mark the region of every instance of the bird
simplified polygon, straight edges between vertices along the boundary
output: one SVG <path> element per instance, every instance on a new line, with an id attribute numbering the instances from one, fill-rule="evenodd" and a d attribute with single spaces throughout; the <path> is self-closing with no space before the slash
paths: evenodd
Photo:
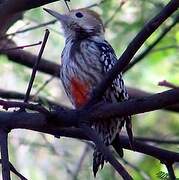
<path id="1" fill-rule="evenodd" d="M 65 46 L 62 52 L 61 57 L 61 61 L 60 77 L 66 93 L 74 107 L 77 109 L 83 108 L 90 98 L 93 91 L 96 87 L 103 79 L 107 72 L 111 70 L 113 66 L 118 62 L 117 57 L 114 50 L 110 44 L 105 40 L 105 29 L 102 21 L 98 13 L 92 10 L 85 8 L 72 10 L 65 14 L 60 13 L 49 9 L 44 8 L 45 12 L 46 11 L 60 21 L 64 32 L 65 40 Z M 100 120 L 92 124 L 92 128 L 96 131 L 100 138 L 106 146 L 112 145 L 118 154 L 123 158 L 123 150 L 120 141 L 120 134 L 122 127 L 126 124 L 129 128 L 128 134 L 130 142 L 132 143 L 131 116 L 126 116 L 124 117 L 116 118 L 112 118 L 107 121 Z M 106 91 L 102 98 L 102 101 L 107 102 L 120 102 L 128 100 L 129 98 L 123 79 L 121 72 L 114 80 L 111 85 Z M 100 166 L 103 167 L 105 159 L 102 153 L 96 147 L 93 154 L 93 172 L 95 177 Z"/>

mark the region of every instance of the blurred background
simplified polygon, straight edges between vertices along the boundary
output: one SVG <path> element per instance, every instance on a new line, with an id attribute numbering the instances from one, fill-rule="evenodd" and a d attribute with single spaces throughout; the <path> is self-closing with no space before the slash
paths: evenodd
<path id="1" fill-rule="evenodd" d="M 85 179 L 90 180 L 94 179 L 92 172 L 92 150 L 90 145 L 84 142 L 75 139 L 65 138 L 56 139 L 52 136 L 26 130 L 18 129 L 10 133 L 9 141 L 10 153 L 10 160 L 19 171 L 26 177 L 33 180 L 68 180 Z M 160 92 L 168 89 L 157 85 L 161 81 L 166 80 L 176 85 L 179 85 L 179 26 L 176 20 L 177 14 L 176 13 L 166 21 L 145 43 L 136 56 L 137 57 L 147 49 L 161 36 L 163 37 L 148 54 L 132 67 L 124 73 L 125 82 L 127 86 L 152 93 Z M 140 30 L 153 16 L 157 14 L 168 1 L 156 0 L 85 0 L 71 0 L 69 4 L 71 9 L 89 7 L 100 14 L 106 28 L 106 38 L 111 44 L 115 50 L 118 58 L 128 45 L 128 44 Z M 54 20 L 50 15 L 43 11 L 42 7 L 26 11 L 22 20 L 17 21 L 8 31 L 8 34 L 16 32 L 14 35 L 8 36 L 20 46 L 36 43 L 42 40 L 46 28 L 50 29 L 50 34 L 43 57 L 48 60 L 60 64 L 60 55 L 64 46 L 64 39 L 62 30 L 60 24 L 56 22 L 51 24 L 21 33 L 16 33 L 19 31 Z M 179 140 L 179 135 L 178 126 L 179 128 L 178 113 L 161 110 L 133 116 L 133 125 L 134 135 L 138 137 L 147 137 L 165 140 Z M 125 150 L 124 160 L 120 160 L 125 166 L 130 174 L 137 180 L 148 179 L 159 179 L 159 173 L 167 173 L 165 166 L 155 159 L 151 157 L 131 151 Z M 25 93 L 31 73 L 31 69 L 11 61 L 4 55 L 0 54 L 0 89 L 18 92 Z M 58 78 L 39 72 L 34 83 L 32 94 L 47 98 L 51 101 L 71 107 L 71 105 Z M 96 180 L 116 180 L 120 179 L 118 175 L 110 165 L 106 164 L 103 169 L 97 175 Z M 59 1 L 43 7 L 49 8 L 64 13 L 68 11 L 67 7 L 63 1 Z M 152 142 L 154 145 L 178 152 L 179 148 L 178 144 L 160 144 Z M 37 55 L 40 47 L 39 45 L 23 49 Z M 162 36 L 161 34 L 170 26 L 174 27 L 169 32 Z M 177 170 L 177 164 L 175 164 L 176 177 L 179 176 L 179 170 Z M 13 180 L 18 179 L 14 175 Z M 172 25 L 176 21 L 176 24 Z"/>

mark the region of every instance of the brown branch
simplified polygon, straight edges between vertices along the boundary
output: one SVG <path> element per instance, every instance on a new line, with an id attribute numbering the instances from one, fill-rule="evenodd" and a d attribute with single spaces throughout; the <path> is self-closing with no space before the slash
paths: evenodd
<path id="1" fill-rule="evenodd" d="M 164 106 L 167 104 L 174 103 L 179 100 L 174 98 L 178 97 L 179 89 L 174 89 L 142 99 L 138 100 L 130 100 L 123 103 L 118 104 L 118 108 L 114 109 L 111 103 L 109 106 L 107 112 L 114 111 L 114 115 L 112 114 L 107 115 L 106 110 L 103 103 L 101 110 L 103 111 L 96 113 L 96 111 L 100 109 L 94 108 L 94 110 L 89 113 L 79 112 L 62 109 L 64 110 L 59 109 L 58 116 L 55 116 L 55 121 L 52 119 L 47 120 L 50 116 L 43 115 L 38 113 L 18 113 L 20 112 L 12 113 L 6 113 L 4 112 L 0 113 L 0 125 L 11 129 L 16 128 L 23 128 L 50 133 L 56 136 L 62 135 L 75 137 L 79 137 L 74 128 L 62 129 L 62 127 L 70 127 L 78 126 L 77 121 L 79 118 L 83 119 L 88 118 L 97 119 L 104 118 L 103 115 L 110 117 L 112 117 L 115 115 L 119 116 L 123 116 L 130 113 L 130 114 L 142 112 L 153 109 L 154 111 L 153 105 L 157 110 L 161 105 Z M 139 147 L 144 144 L 138 143 L 139 149 L 136 150 L 156 157 L 161 160 L 168 160 L 166 157 L 165 159 L 163 154 L 159 155 L 158 149 L 154 149 L 157 151 L 153 155 L 153 151 L 147 151 L 147 147 L 146 149 Z M 94 133 L 89 133 L 86 129 L 82 128 L 81 131 L 83 135 L 81 138 L 87 137 L 87 139 L 92 138 Z M 97 137 L 92 140 L 98 144 L 99 148 L 103 147 L 96 139 Z M 115 166 L 114 167 L 119 166 L 119 164 L 113 164 L 115 161 L 111 160 L 110 162 Z M 110 160 L 108 150 L 106 155 L 107 160 Z M 126 110 L 125 106 L 131 107 Z M 170 159 L 173 160 L 173 159 L 170 155 Z M 174 159 L 177 161 L 179 160 L 179 156 L 178 159 Z M 161 101 L 161 104 L 157 103 Z M 135 145 L 135 151 L 136 149 L 136 143 Z M 166 154 L 166 151 L 163 153 Z M 23 120 L 26 119 L 26 121 Z M 177 154 L 174 155 L 177 156 Z M 115 168 L 120 169 L 121 168 Z M 137 102 L 137 107 L 136 105 Z M 125 143 L 124 146 L 125 148 Z"/>
<path id="2" fill-rule="evenodd" d="M 166 163 L 166 165 L 168 172 L 170 180 L 176 180 L 176 178 L 172 164 L 168 163 Z"/>
<path id="3" fill-rule="evenodd" d="M 74 110 L 66 108 L 67 107 L 60 106 L 53 112 L 51 114 L 53 118 L 53 122 L 57 125 L 72 126 L 70 127 L 74 126 L 78 127 L 84 118 L 87 121 L 97 121 L 102 120 L 100 119 L 106 120 L 113 117 L 118 117 L 137 114 L 152 111 L 157 110 L 170 105 L 175 104 L 179 102 L 179 88 L 178 88 L 166 91 L 143 98 L 135 99 L 133 99 L 118 103 L 100 103 L 87 110 Z M 0 105 L 2 105 L 4 109 L 12 108 L 13 107 L 17 107 L 21 108 L 22 107 L 36 111 L 41 112 L 49 116 L 49 111 L 44 108 L 41 106 L 32 104 L 22 103 L 23 102 L 8 101 L 0 100 Z"/>
<path id="4" fill-rule="evenodd" d="M 42 0 L 30 1 L 29 3 L 29 0 L 15 0 L 17 1 L 11 0 L 3 0 L 0 4 L 0 13 L 1 11 L 0 18 L 0 34 L 4 35 L 5 31 L 9 28 L 12 23 L 8 23 L 12 21 L 14 22 L 14 17 L 16 21 L 19 16 L 22 17 L 21 13 L 27 10 L 34 8 L 57 1 L 58 0 Z M 17 14 L 21 14 L 19 15 L 17 17 Z"/>
<path id="5" fill-rule="evenodd" d="M 78 178 L 77 178 L 79 173 L 81 169 L 86 156 L 87 156 L 88 153 L 90 149 L 90 147 L 87 143 L 80 158 L 79 159 L 78 163 L 77 163 L 75 171 L 74 170 L 72 180 L 78 180 Z"/>
<path id="6" fill-rule="evenodd" d="M 26 178 L 16 170 L 14 166 L 9 162 L 10 168 L 10 170 L 22 180 L 27 180 L 27 178 Z M 0 163 L 2 163 L 2 160 L 0 158 Z"/>
<path id="7" fill-rule="evenodd" d="M 137 152 L 145 154 L 153 157 L 156 158 L 162 162 L 166 161 L 171 162 L 179 162 L 179 153 L 174 152 L 170 151 L 150 145 L 146 143 L 142 142 L 139 141 L 134 138 L 134 142 L 135 152 Z M 83 132 L 79 129 L 71 128 L 67 128 L 69 129 L 62 129 L 57 132 L 52 130 L 52 131 L 47 133 L 51 134 L 55 134 L 58 136 L 70 137 L 75 138 L 89 140 L 89 138 L 85 136 Z M 120 136 L 121 144 L 123 148 L 127 149 L 132 150 L 128 140 L 128 137 L 124 136 Z"/>
<path id="8" fill-rule="evenodd" d="M 146 143 L 135 140 L 135 137 L 134 139 L 135 151 L 138 152 L 148 155 L 149 155 L 158 159 L 162 162 L 166 162 L 164 161 L 171 162 L 179 162 L 179 153 L 177 153 L 160 148 L 147 144 Z M 121 143 L 123 147 L 123 148 L 127 149 L 131 149 L 128 141 L 128 138 L 124 136 L 121 136 Z"/>
<path id="9" fill-rule="evenodd" d="M 11 48 L 7 48 L 6 50 L 6 48 L 2 49 L 0 49 L 0 51 L 10 51 L 15 50 L 22 49 L 34 46 L 40 45 L 42 42 L 40 41 L 37 43 L 35 43 L 27 45 L 19 46 Z"/>
<path id="10" fill-rule="evenodd" d="M 24 13 L 21 12 L 17 13 L 13 15 L 6 18 L 6 21 L 4 17 L 4 20 L 0 22 L 1 26 L 0 27 L 0 37 L 4 36 L 4 35 L 9 28 L 17 21 L 23 18 L 23 14 Z M 4 11 L 6 11 L 5 8 Z M 0 17 L 1 19 L 1 15 Z"/>
<path id="11" fill-rule="evenodd" d="M 17 107 L 19 108 L 26 109 L 26 108 L 30 110 L 32 110 L 43 113 L 47 115 L 49 114 L 49 111 L 45 108 L 37 104 L 32 104 L 23 102 L 11 101 L 0 100 L 0 107 L 1 105 L 3 109 L 8 110 L 10 108 L 17 108 Z"/>
<path id="12" fill-rule="evenodd" d="M 179 87 L 165 80 L 161 81 L 157 84 L 160 86 L 162 86 L 170 88 L 177 88 Z"/>
<path id="13" fill-rule="evenodd" d="M 33 68 L 30 80 L 28 86 L 25 97 L 24 102 L 25 102 L 27 103 L 29 98 L 33 83 L 36 75 L 37 69 L 41 59 L 46 43 L 49 36 L 49 32 L 50 34 L 49 30 L 46 30 L 42 44 L 41 48 L 40 49 L 39 53 L 35 62 Z"/>
<path id="14" fill-rule="evenodd" d="M 157 110 L 173 104 L 179 103 L 179 88 L 177 88 L 175 89 L 169 90 L 164 92 L 152 95 L 144 98 L 134 99 L 118 103 L 100 103 L 92 107 L 88 116 L 89 119 L 101 120 L 99 119 L 107 119 L 113 117 L 122 117 L 124 116 L 137 114 L 152 111 Z"/>
<path id="15" fill-rule="evenodd" d="M 158 15 L 156 15 L 153 19 L 149 21 L 137 35 L 128 46 L 127 48 L 121 56 L 116 64 L 107 74 L 104 78 L 104 80 L 97 86 L 92 95 L 92 97 L 90 101 L 87 104 L 85 108 L 88 107 L 89 107 L 93 104 L 94 104 L 100 100 L 106 90 L 117 76 L 129 63 L 139 49 L 148 38 L 168 17 L 178 9 L 179 5 L 179 1 L 177 0 L 171 0 L 161 11 Z"/>
<path id="16" fill-rule="evenodd" d="M 153 93 L 149 93 L 141 90 L 129 87 L 127 89 L 130 97 L 133 99 L 134 98 L 140 98 L 147 97 L 153 95 Z M 175 112 L 179 112 L 179 105 L 178 103 L 173 105 L 172 105 L 162 108 L 162 109 Z"/>
<path id="17" fill-rule="evenodd" d="M 14 91 L 11 91 L 0 89 L 0 97 L 5 99 L 9 99 L 22 100 L 25 98 L 25 94 Z M 50 106 L 58 106 L 59 104 L 50 100 L 45 98 L 46 97 L 38 96 L 35 94 L 33 96 L 32 94 L 29 98 L 30 101 L 40 104 L 46 104 Z"/>
<path id="18" fill-rule="evenodd" d="M 70 8 L 67 1 L 71 1 L 69 0 L 64 0 L 66 6 L 69 12 L 70 12 Z"/>
<path id="19" fill-rule="evenodd" d="M 5 26 L 5 22 L 6 22 L 17 13 L 34 8 L 39 7 L 43 5 L 57 1 L 58 0 L 38 0 L 29 2 L 29 0 L 15 0 L 17 1 L 11 0 L 5 0 L 7 1 L 3 1 L 0 5 L 0 13 L 1 11 L 0 20 L 0 30 L 1 32 L 4 26 Z"/>
<path id="20" fill-rule="evenodd" d="M 4 36 L 0 37 L 0 40 L 2 38 L 6 38 L 10 36 L 12 36 L 23 33 L 37 29 L 48 25 L 54 24 L 58 21 L 56 20 L 57 19 L 53 20 L 43 23 L 30 27 L 22 30 L 17 31 L 12 33 L 6 34 Z"/>
<path id="21" fill-rule="evenodd" d="M 8 180 L 12 179 L 10 177 L 10 166 L 9 162 L 8 147 L 8 131 L 7 133 L 4 129 L 0 129 L 0 139 L 1 155 L 2 171 L 2 179 L 4 180 Z"/>
<path id="22" fill-rule="evenodd" d="M 137 166 L 139 165 L 132 163 L 134 162 L 130 162 L 123 158 L 121 158 L 121 161 L 123 161 L 123 163 L 130 167 L 140 175 L 141 179 L 150 179 L 149 175 L 143 170 L 139 167 Z"/>
<path id="23" fill-rule="evenodd" d="M 156 158 L 162 162 L 166 161 L 171 162 L 179 162 L 179 153 L 174 152 L 170 151 L 150 145 L 146 143 L 142 142 L 139 141 L 134 138 L 134 142 L 135 152 L 137 152 L 145 154 L 153 157 Z M 89 138 L 85 136 L 81 129 L 75 128 L 65 128 L 63 129 L 58 130 L 56 129 L 47 131 L 46 129 L 41 130 L 41 132 L 43 132 L 58 136 L 61 136 L 75 138 L 80 139 L 89 140 Z M 124 136 L 120 136 L 121 144 L 123 148 L 131 150 L 131 147 L 128 140 L 128 137 Z"/>
<path id="24" fill-rule="evenodd" d="M 128 66 L 124 68 L 123 72 L 126 72 L 134 66 L 150 53 L 153 48 L 165 37 L 168 32 L 170 32 L 170 31 L 179 21 L 179 15 L 175 17 L 172 23 L 163 30 L 161 34 L 157 37 L 155 41 L 148 46 L 143 52 L 133 59 L 133 61 L 129 64 L 128 65 Z"/>
<path id="25" fill-rule="evenodd" d="M 10 60 L 19 64 L 25 65 L 26 66 L 32 68 L 34 64 L 36 59 L 37 59 L 37 56 L 32 54 L 29 52 L 22 50 L 18 49 L 20 50 L 12 51 L 0 51 L 0 54 L 3 54 L 7 56 L 9 60 Z M 42 61 L 40 62 L 38 70 L 41 72 L 43 72 L 51 75 L 58 76 L 59 78 L 60 69 L 59 71 L 60 67 L 59 65 L 48 60 L 42 58 Z M 5 40 L 0 42 L 0 48 L 14 48 L 16 47 L 14 42 L 10 40 Z"/>
<path id="26" fill-rule="evenodd" d="M 161 139 L 149 137 L 136 137 L 136 140 L 143 142 L 147 142 L 145 143 L 150 142 L 160 144 L 169 144 L 178 145 L 179 144 L 179 140 L 177 138 L 176 140 L 170 139 L 172 140 L 161 138 Z"/>
<path id="27" fill-rule="evenodd" d="M 28 129 L 49 134 L 54 135 L 57 137 L 63 136 L 66 137 L 89 140 L 89 138 L 83 133 L 85 132 L 78 128 L 61 128 L 55 125 L 53 125 L 52 121 L 47 121 L 45 116 L 43 114 L 37 113 L 29 113 L 25 112 L 21 113 L 4 112 L 0 112 L 0 128 L 5 127 L 12 129 L 19 128 Z M 135 141 L 135 137 L 134 140 L 135 151 L 138 152 L 154 157 L 162 161 L 162 162 L 166 161 L 173 162 L 179 162 L 179 153 L 177 153 L 170 151 L 165 150 L 136 140 Z M 122 146 L 126 149 L 130 149 L 131 150 L 128 139 L 126 136 L 121 136 L 121 142 Z M 23 120 L 26 119 L 26 121 Z"/>

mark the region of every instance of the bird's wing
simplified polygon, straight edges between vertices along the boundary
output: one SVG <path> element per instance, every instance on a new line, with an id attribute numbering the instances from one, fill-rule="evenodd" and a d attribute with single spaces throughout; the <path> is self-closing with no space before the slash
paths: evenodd
<path id="1" fill-rule="evenodd" d="M 114 101 L 118 100 L 116 101 L 119 102 L 128 99 L 128 94 L 124 84 L 124 82 L 122 78 L 122 74 L 121 72 L 113 82 L 111 86 L 107 91 L 105 95 L 105 99 L 106 97 L 108 101 L 116 102 Z M 110 44 L 106 41 L 105 41 L 101 43 L 97 43 L 97 45 L 100 50 L 101 54 L 100 59 L 101 64 L 102 62 L 103 68 L 104 73 L 106 73 L 111 70 L 113 66 L 117 63 L 117 58 L 115 53 L 113 49 Z M 112 94 L 110 93 L 113 92 Z"/>

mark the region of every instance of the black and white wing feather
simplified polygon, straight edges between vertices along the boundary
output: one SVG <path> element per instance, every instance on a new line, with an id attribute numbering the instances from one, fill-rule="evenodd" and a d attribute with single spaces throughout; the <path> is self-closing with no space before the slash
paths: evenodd
<path id="1" fill-rule="evenodd" d="M 126 116 L 128 117 L 112 118 L 106 121 L 101 121 L 94 124 L 94 127 L 100 136 L 103 141 L 107 146 L 112 145 L 118 154 L 122 157 L 123 155 L 123 151 L 120 143 L 120 139 L 119 134 L 126 121 L 126 128 L 127 126 L 127 122 L 130 122 L 130 116 Z M 128 99 L 128 94 L 124 84 L 124 82 L 122 78 L 122 74 L 120 73 L 107 90 L 104 96 L 103 95 L 103 100 L 107 102 L 120 102 L 124 101 Z M 103 71 L 104 74 L 111 70 L 113 66 L 117 63 L 117 58 L 113 49 L 107 41 L 103 41 L 102 43 L 96 43 L 99 49 L 100 53 L 100 62 L 103 68 L 102 67 Z M 101 152 L 95 150 L 94 154 L 93 163 L 93 171 L 95 175 L 100 165 L 103 166 L 104 162 L 104 158 Z M 129 133 L 131 133 L 131 130 L 129 130 Z M 132 134 L 131 137 L 132 139 Z"/>
<path id="2" fill-rule="evenodd" d="M 100 60 L 103 66 L 104 73 L 108 72 L 117 62 L 117 58 L 115 53 L 113 49 L 110 44 L 106 41 L 103 42 L 105 43 L 98 43 L 98 48 L 100 49 L 101 53 L 101 55 Z M 113 82 L 109 91 L 112 92 L 115 99 L 110 99 L 113 100 L 112 102 L 116 102 L 115 101 L 120 102 L 128 99 L 128 94 L 124 84 L 124 82 L 122 78 L 122 74 L 121 72 Z"/>

